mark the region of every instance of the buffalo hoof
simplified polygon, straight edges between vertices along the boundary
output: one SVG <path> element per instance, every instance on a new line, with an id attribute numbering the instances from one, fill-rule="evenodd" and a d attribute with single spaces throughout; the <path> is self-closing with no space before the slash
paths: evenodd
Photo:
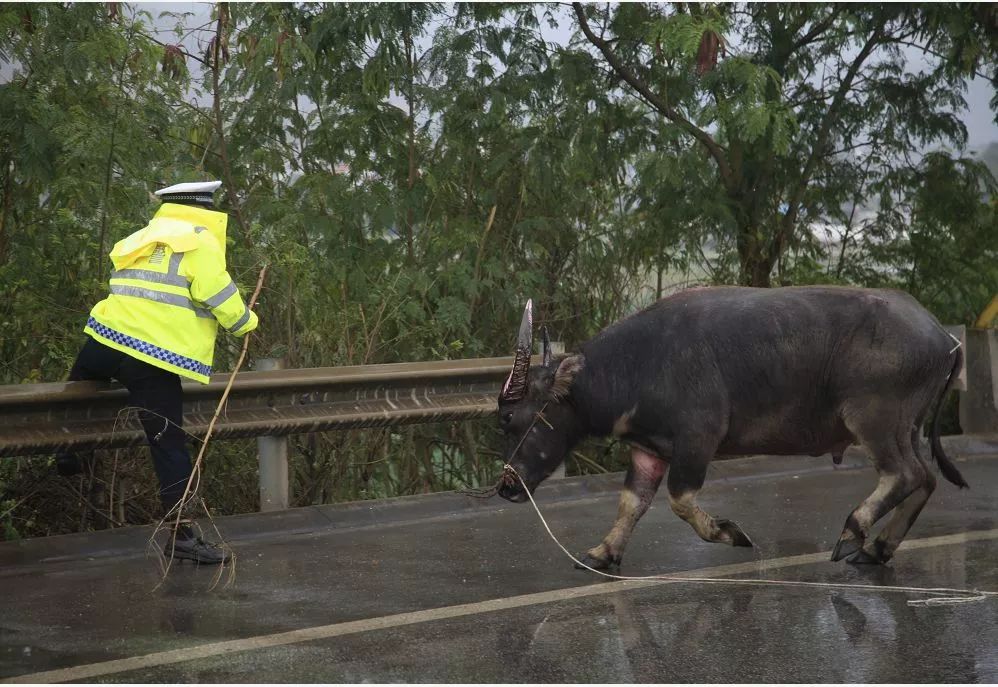
<path id="1" fill-rule="evenodd" d="M 840 537 L 831 555 L 831 560 L 835 562 L 839 561 L 861 550 L 863 541 L 853 538 L 844 539 Z"/>
<path id="2" fill-rule="evenodd" d="M 574 563 L 574 568 L 583 570 L 586 569 L 583 565 L 593 569 L 602 571 L 613 570 L 618 570 L 620 566 L 621 556 L 600 558 L 593 556 L 588 552 L 577 554 L 576 558 L 582 565 L 578 563 Z"/>
<path id="3" fill-rule="evenodd" d="M 892 557 L 892 552 L 887 550 L 887 543 L 878 538 L 865 546 L 854 554 L 847 562 L 854 564 L 869 565 L 882 565 L 887 563 Z"/>
<path id="4" fill-rule="evenodd" d="M 864 549 L 860 549 L 847 559 L 848 563 L 856 565 L 883 565 L 886 561 L 873 554 L 869 553 Z"/>
<path id="5" fill-rule="evenodd" d="M 722 541 L 728 541 L 732 546 L 739 547 L 748 547 L 753 549 L 754 545 L 750 539 L 744 532 L 735 522 L 724 519 L 716 520 L 716 525 L 720 531 Z"/>

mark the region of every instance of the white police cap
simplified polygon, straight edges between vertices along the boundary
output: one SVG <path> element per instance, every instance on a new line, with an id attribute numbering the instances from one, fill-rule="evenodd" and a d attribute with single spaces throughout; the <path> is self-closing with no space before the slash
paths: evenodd
<path id="1" fill-rule="evenodd" d="M 209 207 L 213 206 L 213 193 L 222 185 L 222 181 L 210 181 L 208 182 L 187 182 L 173 185 L 155 192 L 163 202 L 204 205 Z"/>

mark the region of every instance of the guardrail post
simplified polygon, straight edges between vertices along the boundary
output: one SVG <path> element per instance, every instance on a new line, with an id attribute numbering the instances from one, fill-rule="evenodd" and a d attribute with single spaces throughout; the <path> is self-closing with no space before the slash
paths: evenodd
<path id="1" fill-rule="evenodd" d="M 551 475 L 549 479 L 562 479 L 566 477 L 567 455 L 565 460 Z M 550 344 L 552 355 L 560 355 L 565 353 L 565 346 L 563 341 L 551 341 Z"/>
<path id="2" fill-rule="evenodd" d="M 257 438 L 258 447 L 260 511 L 267 512 L 287 509 L 289 505 L 289 491 L 288 468 L 289 445 L 287 436 L 263 436 Z M 277 358 L 263 358 L 256 361 L 255 369 L 259 371 L 277 370 L 284 369 L 284 360 Z"/>
<path id="3" fill-rule="evenodd" d="M 966 344 L 964 362 L 966 369 L 966 384 L 960 394 L 959 414 L 960 426 L 965 434 L 992 434 L 998 431 L 998 330 L 985 330 L 969 328 L 966 331 Z"/>

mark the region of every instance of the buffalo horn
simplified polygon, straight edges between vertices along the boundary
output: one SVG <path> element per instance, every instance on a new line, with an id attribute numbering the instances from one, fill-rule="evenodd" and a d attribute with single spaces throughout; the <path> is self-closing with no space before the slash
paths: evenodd
<path id="1" fill-rule="evenodd" d="M 510 374 L 503 386 L 498 400 L 507 402 L 518 401 L 526 395 L 527 378 L 532 350 L 532 300 L 527 300 L 519 330 L 514 361 Z"/>

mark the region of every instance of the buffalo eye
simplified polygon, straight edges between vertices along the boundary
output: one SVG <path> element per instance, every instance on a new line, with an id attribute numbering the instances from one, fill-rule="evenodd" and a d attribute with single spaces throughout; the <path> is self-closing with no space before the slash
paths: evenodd
<path id="1" fill-rule="evenodd" d="M 513 414 L 511 410 L 506 412 L 501 415 L 501 420 L 504 425 L 508 425 L 512 422 Z"/>

